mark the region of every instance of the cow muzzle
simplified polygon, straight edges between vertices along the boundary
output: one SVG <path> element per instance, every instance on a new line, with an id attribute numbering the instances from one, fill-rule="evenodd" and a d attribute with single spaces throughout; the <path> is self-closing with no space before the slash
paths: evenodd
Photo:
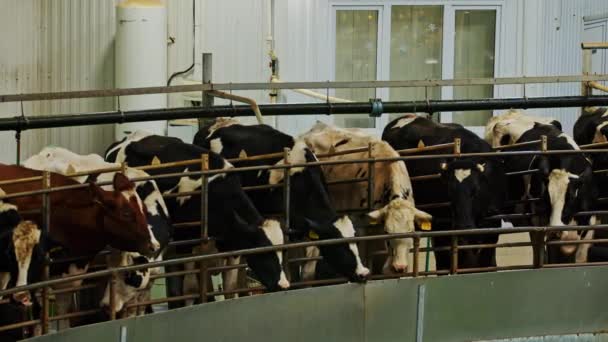
<path id="1" fill-rule="evenodd" d="M 15 302 L 27 307 L 31 306 L 32 304 L 31 297 L 29 291 L 20 291 L 22 292 L 13 293 L 12 298 Z"/>
<path id="2" fill-rule="evenodd" d="M 564 231 L 560 233 L 560 238 L 559 236 L 560 241 L 577 241 L 581 239 L 576 231 Z M 576 244 L 565 244 L 560 246 L 560 250 L 563 254 L 568 255 L 570 255 L 576 252 L 578 245 Z"/>

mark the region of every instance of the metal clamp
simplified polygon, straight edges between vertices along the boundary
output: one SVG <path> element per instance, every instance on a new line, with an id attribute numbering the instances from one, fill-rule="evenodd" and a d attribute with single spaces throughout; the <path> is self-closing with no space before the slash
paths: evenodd
<path id="1" fill-rule="evenodd" d="M 373 99 L 370 99 L 370 104 L 371 102 L 372 108 L 370 114 L 369 113 L 370 117 L 380 117 L 383 113 L 383 105 L 381 99 L 377 98 Z"/>

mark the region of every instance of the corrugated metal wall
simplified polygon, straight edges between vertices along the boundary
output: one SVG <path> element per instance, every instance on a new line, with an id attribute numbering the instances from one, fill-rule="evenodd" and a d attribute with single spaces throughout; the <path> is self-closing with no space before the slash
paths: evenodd
<path id="1" fill-rule="evenodd" d="M 113 38 L 115 30 L 114 0 L 3 0 L 0 15 L 0 93 L 77 90 L 114 87 L 113 73 L 114 65 Z M 194 44 L 192 38 L 192 1 L 167 0 L 168 9 L 169 37 L 175 37 L 175 42 L 169 45 L 168 74 L 187 68 L 192 62 L 192 44 L 196 45 L 198 69 L 200 73 L 200 52 L 212 52 L 214 56 L 213 80 L 223 82 L 256 82 L 269 80 L 267 37 L 270 0 L 251 1 L 247 0 L 196 0 L 199 30 Z M 608 13 L 608 1 L 594 0 L 557 0 L 530 1 L 518 0 L 498 1 L 491 2 L 502 5 L 501 63 L 496 76 L 578 74 L 581 70 L 581 53 L 579 47 L 582 35 L 583 16 Z M 328 53 L 331 32 L 328 0 L 282 0 L 276 1 L 276 50 L 281 61 L 281 78 L 288 81 L 331 80 Z M 81 153 L 100 152 L 113 140 L 112 127 L 105 126 L 68 128 L 30 131 L 23 134 L 24 156 L 28 155 L 49 144 L 61 145 Z M 110 110 L 114 108 L 115 99 L 84 99 L 24 103 L 24 113 L 30 115 L 41 115 Z M 571 95 L 579 92 L 579 84 L 563 85 L 528 85 L 525 93 L 529 96 Z M 279 128 L 295 133 L 305 129 L 319 116 L 278 119 Z M 0 138 L 0 161 L 13 162 L 15 156 L 14 133 L 1 133 Z M 538 111 L 559 117 L 568 131 L 575 119 L 576 109 Z M 497 90 L 500 97 L 523 96 L 522 86 L 505 86 Z M 0 104 L 0 117 L 20 114 L 20 104 Z M 289 102 L 312 101 L 285 90 L 281 98 Z M 267 91 L 245 92 L 263 102 L 268 101 Z M 183 106 L 181 95 L 170 95 L 170 106 Z M 377 1 L 358 1 L 360 5 L 384 3 Z M 465 5 L 470 1 L 454 1 Z"/>
<path id="2" fill-rule="evenodd" d="M 74 0 L 6 0 L 2 2 L 3 9 L 0 13 L 0 20 L 3 28 L 0 32 L 0 45 L 3 52 L 0 56 L 1 83 L 0 92 L 10 93 L 41 92 L 104 88 L 113 88 L 113 76 L 114 56 L 113 51 L 114 17 L 113 2 L 104 0 L 79 1 Z M 64 146 L 78 152 L 100 152 L 114 138 L 111 126 L 97 127 L 81 127 L 28 131 L 23 133 L 23 155 L 27 156 L 45 146 L 51 144 Z M 64 114 L 108 110 L 113 108 L 113 99 L 84 99 L 24 103 L 23 108 L 26 115 Z M 3 133 L 0 142 L 0 161 L 15 162 L 15 146 L 12 133 Z M 0 106 L 0 116 L 11 116 L 20 114 L 20 104 L 11 103 Z"/>
<path id="3" fill-rule="evenodd" d="M 0 94 L 114 88 L 114 55 L 113 42 L 115 31 L 115 1 L 103 0 L 3 0 L 0 17 Z M 22 155 L 26 157 L 48 145 L 59 145 L 80 153 L 101 153 L 114 139 L 114 132 L 111 125 L 25 131 L 23 135 Z M 169 46 L 168 68 L 170 73 L 187 68 L 192 63 L 192 2 L 183 0 L 167 0 L 168 12 L 169 35 L 176 38 L 175 43 Z M 24 114 L 29 115 L 40 115 L 82 113 L 115 109 L 115 99 L 110 98 L 85 99 L 31 102 L 24 103 Z M 0 134 L 0 162 L 14 162 L 16 154 L 13 132 Z M 21 114 L 19 103 L 0 104 L 0 117 L 6 117 Z"/>

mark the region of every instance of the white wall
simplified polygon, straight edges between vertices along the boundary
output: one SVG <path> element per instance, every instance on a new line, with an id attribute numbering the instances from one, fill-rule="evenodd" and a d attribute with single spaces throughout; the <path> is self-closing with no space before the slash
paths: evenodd
<path id="1" fill-rule="evenodd" d="M 521 76 L 543 76 L 581 73 L 581 56 L 580 43 L 582 39 L 583 16 L 608 13 L 608 1 L 598 0 L 480 0 L 431 0 L 427 1 L 407 0 L 380 1 L 350 0 L 276 0 L 276 51 L 280 61 L 280 77 L 286 81 L 324 81 L 332 79 L 330 54 L 331 22 L 329 15 L 330 4 L 380 5 L 389 3 L 398 4 L 437 4 L 446 3 L 490 5 L 501 5 L 501 36 L 496 77 Z M 214 79 L 218 81 L 266 81 L 269 75 L 264 37 L 266 30 L 265 21 L 269 0 L 261 1 L 235 0 L 221 1 L 206 0 L 203 11 L 205 18 L 201 43 L 206 51 L 214 52 Z M 579 95 L 580 84 L 563 84 L 559 85 L 527 85 L 525 96 L 543 96 Z M 307 129 L 316 119 L 331 120 L 325 116 L 309 116 L 305 117 L 278 117 L 279 128 L 295 134 Z M 558 117 L 568 132 L 576 119 L 577 108 L 536 110 L 535 112 Z M 496 97 L 519 97 L 524 95 L 523 86 L 497 86 Z M 283 90 L 280 99 L 290 102 L 310 102 L 314 100 Z M 268 101 L 265 92 L 255 92 L 255 97 L 263 101 Z"/>

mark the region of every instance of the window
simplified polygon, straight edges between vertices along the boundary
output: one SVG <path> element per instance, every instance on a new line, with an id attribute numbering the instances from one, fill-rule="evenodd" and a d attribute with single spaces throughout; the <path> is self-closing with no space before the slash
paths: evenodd
<path id="1" fill-rule="evenodd" d="M 391 12 L 390 80 L 416 80 L 428 78 L 437 79 L 442 78 L 443 6 L 416 6 L 394 5 Z M 390 88 L 390 99 L 394 101 L 418 100 L 431 99 L 441 99 L 441 93 L 440 88 Z M 401 114 L 391 114 L 391 119 L 398 117 Z"/>
<path id="2" fill-rule="evenodd" d="M 455 14 L 455 42 L 454 65 L 454 78 L 458 79 L 471 78 L 485 78 L 494 76 L 495 43 L 496 11 L 492 10 L 457 10 Z M 454 87 L 454 99 L 476 99 L 493 97 L 493 85 L 480 85 L 478 86 L 466 86 Z M 468 126 L 483 126 L 492 115 L 492 110 L 481 111 L 457 112 L 453 113 L 453 121 Z"/>
<path id="3" fill-rule="evenodd" d="M 335 4 L 333 13 L 335 29 L 334 33 L 335 43 L 334 76 L 337 81 L 373 80 L 380 79 L 397 80 L 479 78 L 494 77 L 496 61 L 497 26 L 500 6 L 466 6 L 448 3 L 435 5 L 386 4 L 380 1 L 370 1 L 365 5 L 348 7 Z M 384 100 L 401 101 L 432 99 L 469 99 L 494 97 L 494 86 L 474 86 L 411 88 L 392 88 L 388 90 L 358 89 L 336 89 L 335 96 L 357 101 L 366 101 L 371 98 L 380 97 Z M 491 111 L 445 113 L 441 116 L 442 122 L 455 122 L 471 127 L 483 126 L 492 113 Z M 386 115 L 378 120 L 359 115 L 335 116 L 335 124 L 345 127 L 376 128 L 380 132 L 387 120 Z M 383 24 L 390 28 L 383 31 Z M 390 115 L 391 119 L 399 115 Z"/>
<path id="4" fill-rule="evenodd" d="M 378 10 L 336 10 L 336 30 L 335 77 L 336 81 L 362 81 L 375 80 L 377 75 L 378 33 Z M 375 119 L 362 115 L 338 115 L 335 119 L 336 124 L 343 127 L 375 128 Z M 375 98 L 375 89 L 354 88 L 352 89 L 337 89 L 335 96 L 355 101 L 367 101 L 371 98 Z"/>

